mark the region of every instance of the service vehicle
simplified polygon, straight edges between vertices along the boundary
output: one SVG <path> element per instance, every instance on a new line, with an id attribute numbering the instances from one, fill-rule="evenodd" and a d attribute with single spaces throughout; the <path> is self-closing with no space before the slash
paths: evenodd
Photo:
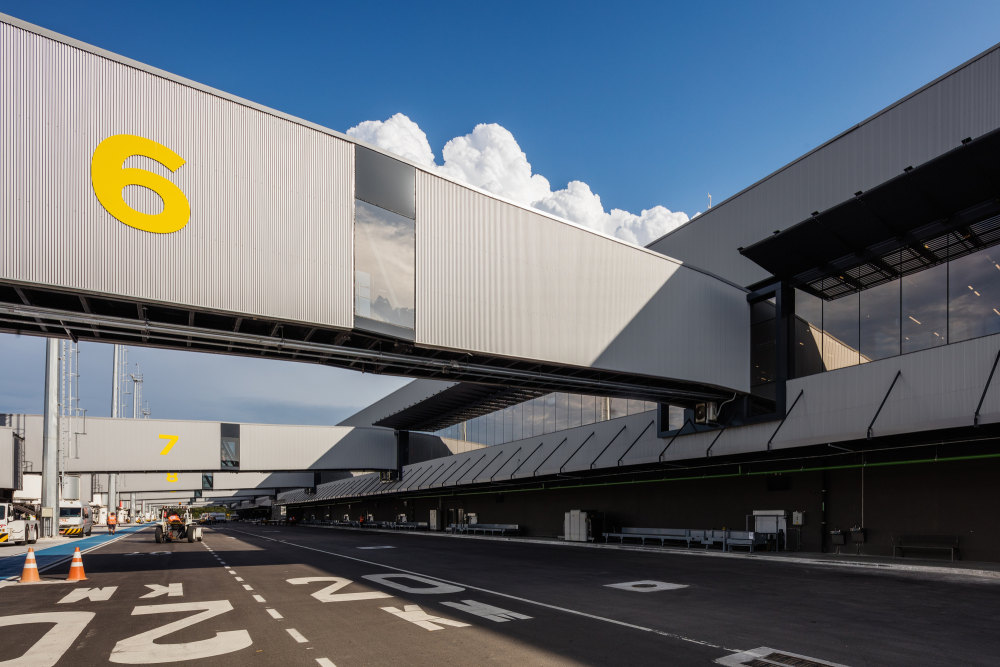
<path id="1" fill-rule="evenodd" d="M 27 543 L 34 544 L 37 540 L 41 532 L 40 524 L 37 518 L 37 508 L 32 506 L 14 503 L 9 501 L 0 501 L 0 543 L 6 543 L 10 542 L 20 545 Z"/>
<path id="2" fill-rule="evenodd" d="M 202 527 L 195 524 L 189 508 L 165 508 L 158 523 L 155 528 L 154 538 L 157 543 L 172 541 L 179 541 L 185 539 L 189 542 L 202 541 Z"/>
<path id="3" fill-rule="evenodd" d="M 93 508 L 79 500 L 60 500 L 58 526 L 60 535 L 81 537 L 91 535 L 93 524 Z"/>

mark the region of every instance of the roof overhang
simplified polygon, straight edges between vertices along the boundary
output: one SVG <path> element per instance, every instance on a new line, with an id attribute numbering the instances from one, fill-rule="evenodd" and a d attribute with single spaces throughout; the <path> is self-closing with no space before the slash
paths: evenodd
<path id="1" fill-rule="evenodd" d="M 907 167 L 902 174 L 868 191 L 855 193 L 854 197 L 752 245 L 739 251 L 775 277 L 829 300 L 879 284 L 1000 242 L 1000 129 L 974 139 L 965 139 L 962 145 L 917 167 Z"/>

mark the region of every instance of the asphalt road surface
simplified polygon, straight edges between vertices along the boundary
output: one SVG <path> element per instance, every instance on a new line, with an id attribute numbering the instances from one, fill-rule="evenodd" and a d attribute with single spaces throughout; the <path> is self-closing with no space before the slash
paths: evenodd
<path id="1" fill-rule="evenodd" d="M 1000 583 L 991 580 L 778 563 L 744 558 L 714 558 L 672 553 L 579 548 L 560 545 L 327 529 L 261 527 L 237 524 L 205 530 L 204 542 L 155 544 L 149 528 L 106 543 L 83 557 L 88 581 L 66 584 L 67 562 L 43 573 L 45 584 L 6 584 L 0 590 L 5 665 L 203 664 L 244 665 L 662 665 L 996 665 L 1000 654 Z"/>

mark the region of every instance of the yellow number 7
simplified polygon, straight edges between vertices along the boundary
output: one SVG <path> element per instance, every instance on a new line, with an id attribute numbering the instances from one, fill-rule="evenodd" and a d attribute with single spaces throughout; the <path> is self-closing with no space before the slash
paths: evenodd
<path id="1" fill-rule="evenodd" d="M 178 440 L 180 436 L 174 435 L 160 434 L 157 436 L 161 439 L 165 439 L 168 440 L 168 443 L 160 453 L 162 455 L 167 455 Z"/>

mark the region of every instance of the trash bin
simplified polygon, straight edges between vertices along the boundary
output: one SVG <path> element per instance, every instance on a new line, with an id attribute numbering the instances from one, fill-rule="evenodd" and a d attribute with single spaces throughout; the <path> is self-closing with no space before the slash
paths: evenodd
<path id="1" fill-rule="evenodd" d="M 858 527 L 851 529 L 851 542 L 854 544 L 861 544 L 865 543 L 866 539 L 866 529 Z"/>
<path id="2" fill-rule="evenodd" d="M 841 546 L 846 544 L 846 535 L 844 531 L 838 530 L 831 530 L 829 534 L 830 535 L 831 543 L 836 546 Z"/>

